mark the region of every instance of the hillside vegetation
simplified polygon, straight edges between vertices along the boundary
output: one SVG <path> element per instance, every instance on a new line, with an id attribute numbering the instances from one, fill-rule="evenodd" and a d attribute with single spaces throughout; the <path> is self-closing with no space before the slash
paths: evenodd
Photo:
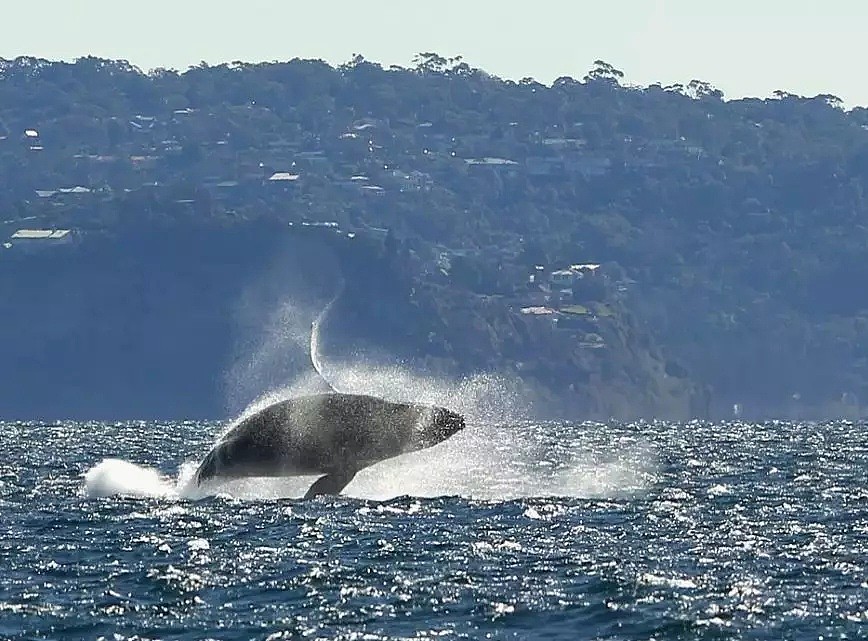
<path id="1" fill-rule="evenodd" d="M 381 239 L 393 271 L 421 301 L 419 319 L 429 323 L 413 349 L 461 371 L 494 364 L 545 383 L 553 396 L 593 394 L 580 404 L 603 416 L 633 394 L 685 398 L 725 415 L 739 402 L 747 415 L 812 415 L 858 413 L 859 399 L 868 397 L 868 234 L 865 193 L 868 182 L 868 110 L 844 110 L 835 96 L 801 97 L 778 91 L 773 99 L 726 100 L 712 85 L 696 80 L 684 86 L 628 87 L 621 71 L 599 60 L 584 79 L 560 78 L 549 87 L 529 79 L 515 82 L 498 79 L 459 60 L 421 53 L 414 68 L 385 68 L 358 57 L 336 69 L 320 61 L 209 66 L 144 73 L 125 62 L 86 58 L 70 64 L 25 58 L 0 62 L 0 198 L 8 238 L 20 228 L 72 229 L 77 238 L 170 226 L 332 223 L 337 230 Z M 568 295 L 548 284 L 552 272 L 587 263 L 602 264 L 597 281 L 576 279 Z M 641 401 L 631 413 L 652 413 L 667 402 Z M 9 241 L 8 255 L 40 241 Z M 604 401 L 607 380 L 621 401 Z M 551 314 L 520 313 L 533 306 L 547 308 Z"/>

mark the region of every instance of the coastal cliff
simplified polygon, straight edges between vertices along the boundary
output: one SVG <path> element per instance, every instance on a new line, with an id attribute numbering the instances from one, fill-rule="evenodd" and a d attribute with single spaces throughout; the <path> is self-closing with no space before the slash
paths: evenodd
<path id="1" fill-rule="evenodd" d="M 503 299 L 419 281 L 408 250 L 391 248 L 381 237 L 348 234 L 336 229 L 259 223 L 232 225 L 178 225 L 124 229 L 123 233 L 84 233 L 68 244 L 30 249 L 26 244 L 7 248 L 0 263 L 0 331 L 5 338 L 0 347 L 0 415 L 9 418 L 219 418 L 235 412 L 265 391 L 282 387 L 309 368 L 306 332 L 311 319 L 344 279 L 347 288 L 327 318 L 322 347 L 324 357 L 337 364 L 373 354 L 382 362 L 393 362 L 420 374 L 458 379 L 485 371 L 512 382 L 538 415 L 592 418 L 648 416 L 689 417 L 692 383 L 667 374 L 660 352 L 622 309 L 612 313 L 595 328 L 603 347 L 582 344 L 583 331 L 556 328 L 552 320 L 524 315 Z"/>

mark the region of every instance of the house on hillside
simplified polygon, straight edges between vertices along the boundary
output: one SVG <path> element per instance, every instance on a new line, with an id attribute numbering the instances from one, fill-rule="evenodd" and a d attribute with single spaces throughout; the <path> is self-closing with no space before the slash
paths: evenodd
<path id="1" fill-rule="evenodd" d="M 83 195 L 92 193 L 91 189 L 79 185 L 74 187 L 68 188 L 60 188 L 56 191 L 60 194 Z"/>
<path id="2" fill-rule="evenodd" d="M 579 300 L 598 300 L 605 296 L 606 288 L 604 279 L 600 278 L 600 264 L 592 263 L 572 264 L 568 268 L 556 270 L 549 275 L 548 283 L 558 302 L 564 304 Z"/>
<path id="3" fill-rule="evenodd" d="M 560 137 L 549 137 L 541 139 L 541 144 L 545 147 L 554 150 L 580 149 L 586 146 L 586 141 L 580 138 Z"/>
<path id="4" fill-rule="evenodd" d="M 584 277 L 599 275 L 600 264 L 592 263 L 587 263 L 585 264 L 576 264 L 570 265 L 570 270 L 579 273 Z"/>
<path id="5" fill-rule="evenodd" d="M 583 275 L 578 272 L 571 269 L 561 269 L 552 271 L 549 275 L 549 281 L 553 290 L 559 290 L 572 287 Z"/>
<path id="6" fill-rule="evenodd" d="M 56 246 L 71 244 L 74 240 L 74 235 L 71 229 L 19 229 L 9 238 L 9 245 L 29 251 L 45 249 Z"/>
<path id="7" fill-rule="evenodd" d="M 287 172 L 274 172 L 267 180 L 268 183 L 279 185 L 288 185 L 294 183 L 299 179 L 300 175 L 298 174 Z"/>
<path id="8" fill-rule="evenodd" d="M 519 164 L 515 161 L 510 159 L 497 157 L 483 157 L 479 158 L 468 158 L 464 160 L 466 164 L 471 167 L 483 167 L 499 169 L 512 169 Z"/>

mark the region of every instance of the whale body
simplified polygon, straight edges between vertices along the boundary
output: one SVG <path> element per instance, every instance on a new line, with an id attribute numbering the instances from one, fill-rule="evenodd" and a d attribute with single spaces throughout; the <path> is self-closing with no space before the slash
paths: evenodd
<path id="1" fill-rule="evenodd" d="M 306 493 L 305 498 L 326 494 L 338 494 L 361 469 L 383 460 L 436 445 L 464 428 L 466 423 L 461 415 L 442 407 L 423 404 L 392 402 L 373 396 L 333 392 L 292 398 L 275 403 L 244 419 L 228 431 L 206 456 L 196 471 L 195 478 L 197 484 L 248 477 L 275 477 L 323 474 Z"/>

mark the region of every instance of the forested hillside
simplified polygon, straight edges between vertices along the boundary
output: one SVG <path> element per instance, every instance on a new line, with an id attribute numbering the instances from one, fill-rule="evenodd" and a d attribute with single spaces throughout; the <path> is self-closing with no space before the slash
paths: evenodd
<path id="1" fill-rule="evenodd" d="M 88 239 L 141 229 L 328 223 L 344 233 L 380 238 L 393 267 L 429 312 L 425 336 L 434 357 L 450 360 L 459 372 L 494 364 L 543 382 L 553 395 L 582 395 L 582 386 L 619 389 L 620 401 L 606 401 L 598 391 L 579 404 L 594 414 L 618 413 L 638 391 L 653 389 L 652 398 L 693 396 L 691 413 L 727 415 L 738 402 L 747 416 L 858 414 L 859 400 L 868 397 L 868 232 L 865 193 L 868 182 L 868 110 L 844 110 L 835 96 L 801 97 L 778 91 L 772 99 L 726 100 L 712 85 L 695 79 L 684 86 L 630 87 L 621 71 L 599 60 L 583 79 L 560 78 L 551 85 L 500 80 L 459 60 L 420 53 L 413 68 L 385 68 L 358 57 L 336 69 L 318 61 L 200 66 L 181 72 L 160 69 L 145 73 L 124 62 L 86 58 L 70 64 L 26 58 L 0 62 L 0 202 L 5 234 L 0 270 L 68 241 L 86 248 Z M 660 405 L 645 399 L 622 414 L 653 414 Z M 69 229 L 70 234 L 42 238 L 17 231 Z M 484 339 L 465 345 L 467 318 Z"/>

